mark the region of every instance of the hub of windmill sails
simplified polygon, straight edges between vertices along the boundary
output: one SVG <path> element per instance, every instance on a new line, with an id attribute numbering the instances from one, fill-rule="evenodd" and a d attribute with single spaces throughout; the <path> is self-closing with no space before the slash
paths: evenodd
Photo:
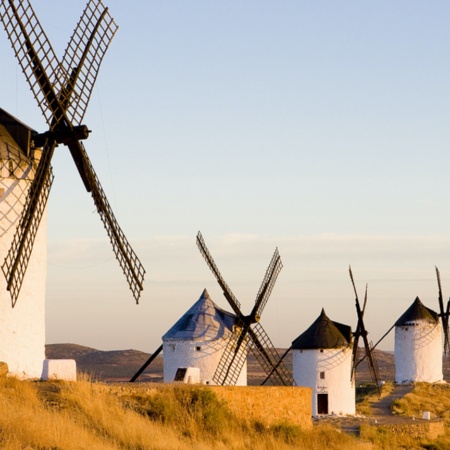
<path id="1" fill-rule="evenodd" d="M 65 127 L 51 131 L 34 135 L 33 138 L 34 148 L 39 148 L 43 147 L 48 139 L 54 139 L 58 145 L 59 144 L 68 145 L 78 141 L 87 139 L 91 131 L 86 125 L 79 125 L 71 128 Z"/>

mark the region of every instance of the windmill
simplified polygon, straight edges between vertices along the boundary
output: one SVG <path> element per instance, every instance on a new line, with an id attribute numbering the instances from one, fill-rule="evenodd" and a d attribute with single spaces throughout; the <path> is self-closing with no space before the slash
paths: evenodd
<path id="1" fill-rule="evenodd" d="M 16 305 L 32 252 L 34 243 L 45 209 L 53 180 L 51 161 L 58 144 L 67 145 L 86 189 L 92 196 L 97 210 L 109 237 L 115 255 L 125 275 L 137 304 L 142 290 L 145 271 L 120 227 L 114 215 L 82 142 L 88 137 L 90 132 L 87 126 L 82 123 L 103 57 L 118 27 L 100 0 L 89 0 L 74 31 L 61 61 L 57 57 L 29 2 L 25 1 L 2 0 L 0 7 L 0 16 L 19 63 L 49 128 L 46 132 L 32 135 L 33 148 L 42 147 L 42 154 L 26 198 L 19 224 L 2 267 L 11 297 L 12 307 Z"/>
<path id="2" fill-rule="evenodd" d="M 444 355 L 447 356 L 450 349 L 449 334 L 449 325 L 450 303 L 450 298 L 448 301 L 444 312 L 444 304 L 441 284 L 440 273 L 437 267 L 435 267 L 437 279 L 439 294 L 438 298 L 440 311 L 439 318 L 440 316 L 442 324 L 444 339 Z"/>
<path id="3" fill-rule="evenodd" d="M 267 375 L 271 376 L 272 382 L 279 384 L 290 386 L 294 384 L 292 376 L 284 364 L 266 332 L 260 323 L 260 317 L 266 305 L 282 266 L 282 262 L 277 248 L 272 258 L 256 298 L 254 307 L 249 315 L 244 315 L 241 310 L 241 305 L 223 278 L 206 246 L 205 242 L 200 232 L 197 236 L 197 246 L 217 280 L 237 319 L 233 332 L 223 353 L 213 378 L 214 382 L 219 385 L 235 385 L 247 357 L 247 350 L 250 349 Z"/>
<path id="4" fill-rule="evenodd" d="M 162 337 L 163 344 L 156 350 L 132 378 L 129 382 L 134 382 L 155 359 L 160 352 L 164 352 L 163 364 L 164 382 L 181 381 L 177 375 L 180 371 L 184 371 L 184 378 L 189 379 L 189 370 L 194 369 L 198 374 L 197 381 L 206 384 L 214 383 L 213 378 L 216 369 L 236 322 L 236 316 L 218 307 L 205 288 L 199 298 Z M 243 386 L 247 384 L 247 374 L 245 365 L 236 384 Z"/>
<path id="5" fill-rule="evenodd" d="M 440 275 L 439 269 L 435 267 L 439 292 L 438 298 L 440 314 L 424 305 L 417 296 L 414 301 L 395 323 L 395 344 L 394 348 L 395 356 L 395 382 L 402 384 L 406 383 L 425 382 L 435 383 L 443 381 L 443 369 L 442 352 L 446 355 L 449 350 L 449 341 L 448 324 L 450 301 L 444 311 L 444 305 Z"/>
<path id="6" fill-rule="evenodd" d="M 355 387 L 354 378 L 348 377 L 352 370 L 352 362 L 353 352 L 351 327 L 347 325 L 330 320 L 323 309 L 321 313 L 308 329 L 298 336 L 292 343 L 292 360 L 294 379 L 297 385 L 312 388 L 312 415 L 327 415 L 331 413 L 342 415 L 355 415 Z"/>
<path id="7" fill-rule="evenodd" d="M 380 380 L 378 367 L 374 353 L 372 343 L 368 341 L 368 333 L 365 327 L 364 320 L 364 315 L 367 303 L 367 283 L 366 285 L 364 301 L 362 309 L 359 300 L 353 276 L 351 267 L 349 267 L 349 273 L 355 295 L 355 304 L 357 316 L 357 324 L 354 332 L 353 333 L 352 368 L 351 373 L 351 379 L 354 379 L 357 366 L 365 359 L 367 359 L 367 361 L 371 378 L 377 389 L 379 394 L 381 395 L 381 389 L 379 381 Z M 358 360 L 358 348 L 359 338 L 363 338 L 364 348 L 364 354 L 362 358 Z"/>

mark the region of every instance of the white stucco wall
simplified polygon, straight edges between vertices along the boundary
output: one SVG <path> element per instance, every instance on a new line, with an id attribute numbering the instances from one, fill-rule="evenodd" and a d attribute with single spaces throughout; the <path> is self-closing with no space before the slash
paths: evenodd
<path id="1" fill-rule="evenodd" d="M 206 342 L 186 340 L 163 340 L 163 347 L 164 375 L 164 382 L 172 382 L 178 368 L 196 367 L 200 369 L 200 381 L 214 384 L 213 379 L 214 374 L 226 345 L 226 340 L 220 339 Z M 245 362 L 236 384 L 238 386 L 247 386 L 247 363 Z"/>
<path id="2" fill-rule="evenodd" d="M 351 370 L 352 352 L 350 347 L 345 349 L 301 350 L 293 350 L 293 376 L 295 381 L 298 386 L 304 386 L 313 388 L 312 401 L 312 412 L 313 416 L 318 415 L 317 402 L 317 394 L 328 394 L 328 413 L 339 415 L 355 415 L 355 388 L 354 384 L 351 380 Z M 321 372 L 324 373 L 324 378 L 319 377 Z"/>
<path id="3" fill-rule="evenodd" d="M 438 382 L 443 380 L 442 357 L 443 348 L 442 343 L 442 335 L 440 321 L 437 325 L 428 323 L 423 320 L 407 326 L 399 326 L 395 327 L 395 383 L 423 382 Z"/>
<path id="4" fill-rule="evenodd" d="M 35 242 L 32 254 L 18 300 L 13 310 L 10 295 L 6 288 L 6 281 L 2 271 L 0 274 L 0 360 L 7 363 L 11 374 L 23 378 L 40 378 L 45 357 L 45 308 L 46 258 L 47 239 L 46 234 L 46 214 L 44 214 Z M 0 265 L 2 265 L 13 238 L 18 218 L 22 209 L 25 193 L 28 187 L 28 181 L 10 178 L 6 168 L 0 164 Z"/>

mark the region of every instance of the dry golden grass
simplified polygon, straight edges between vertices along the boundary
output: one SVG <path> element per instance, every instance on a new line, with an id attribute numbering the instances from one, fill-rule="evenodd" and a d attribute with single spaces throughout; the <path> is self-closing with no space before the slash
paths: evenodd
<path id="1" fill-rule="evenodd" d="M 83 380 L 75 383 L 57 382 L 25 382 L 12 378 L 0 379 L 0 448 L 7 450 L 32 449 L 48 450 L 97 449 L 157 450 L 161 449 L 236 450 L 252 449 L 257 450 L 286 450 L 290 449 L 309 450 L 430 449 L 438 450 L 450 448 L 450 436 L 447 434 L 435 440 L 415 440 L 408 436 L 397 436 L 387 430 L 362 426 L 360 439 L 345 433 L 331 425 L 317 425 L 308 431 L 290 422 L 277 423 L 269 427 L 255 421 L 243 422 L 232 413 L 225 402 L 219 399 L 213 390 L 203 387 L 175 385 L 148 387 L 141 387 L 127 384 L 119 385 L 110 385 Z M 421 416 L 424 411 L 430 411 L 434 417 L 441 417 L 450 424 L 450 386 L 419 384 L 412 392 L 393 404 L 397 414 Z M 382 394 L 387 396 L 393 386 L 386 386 Z"/>
<path id="2" fill-rule="evenodd" d="M 319 426 L 307 431 L 302 430 L 297 424 L 279 423 L 269 428 L 257 423 L 243 425 L 216 396 L 211 390 L 203 388 L 163 387 L 156 389 L 137 389 L 128 385 L 115 387 L 83 380 L 76 383 L 55 382 L 49 383 L 19 381 L 13 378 L 0 379 L 0 448 L 5 450 L 32 449 L 70 449 L 131 449 L 135 450 L 170 449 L 219 449 L 242 450 L 250 448 L 257 450 L 318 449 L 363 449 L 372 448 L 330 426 Z"/>
<path id="3" fill-rule="evenodd" d="M 391 394 L 394 388 L 393 382 L 387 382 L 381 386 L 381 396 L 379 396 L 377 388 L 373 385 L 369 385 L 366 387 L 361 387 L 357 389 L 356 400 L 356 407 L 357 413 L 361 415 L 368 416 L 372 414 L 372 409 L 371 404 L 381 399 L 386 397 Z"/>

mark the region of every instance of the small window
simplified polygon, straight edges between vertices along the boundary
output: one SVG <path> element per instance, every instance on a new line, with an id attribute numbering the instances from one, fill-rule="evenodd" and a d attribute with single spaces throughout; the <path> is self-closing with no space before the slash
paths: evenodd
<path id="1" fill-rule="evenodd" d="M 201 351 L 201 346 L 197 346 L 196 349 L 196 351 Z"/>
<path id="2" fill-rule="evenodd" d="M 11 160 L 8 161 L 9 169 L 9 175 L 10 177 L 14 177 L 14 170 L 13 161 Z"/>
<path id="3" fill-rule="evenodd" d="M 169 348 L 171 351 L 175 351 L 175 344 L 169 344 Z"/>
<path id="4" fill-rule="evenodd" d="M 325 379 L 325 372 L 320 372 L 320 379 Z"/>

